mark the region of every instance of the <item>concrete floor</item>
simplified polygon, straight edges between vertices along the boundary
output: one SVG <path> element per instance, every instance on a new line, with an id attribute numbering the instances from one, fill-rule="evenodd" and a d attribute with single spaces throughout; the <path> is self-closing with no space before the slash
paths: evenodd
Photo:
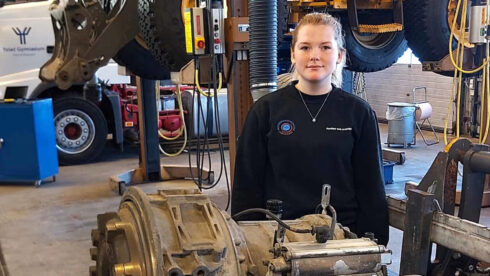
<path id="1" fill-rule="evenodd" d="M 9 271 L 13 275 L 87 275 L 89 266 L 95 263 L 90 260 L 89 251 L 91 245 L 90 232 L 96 225 L 96 218 L 98 214 L 117 210 L 120 197 L 109 189 L 108 178 L 135 168 L 138 164 L 138 146 L 127 146 L 122 153 L 108 144 L 102 157 L 97 163 L 75 166 L 61 167 L 55 183 L 47 183 L 37 189 L 30 184 L 0 184 L 0 238 Z M 388 194 L 399 194 L 403 191 L 404 183 L 409 180 L 418 182 L 426 172 L 436 155 L 442 149 L 443 144 L 426 147 L 420 138 L 416 146 L 405 150 L 406 154 L 406 164 L 394 167 L 394 183 L 386 186 Z M 401 232 L 392 228 L 389 246 L 393 251 L 393 263 L 389 268 L 392 273 L 398 272 L 401 243 Z M 225 208 L 227 191 L 224 179 L 216 188 L 207 192 L 220 207 Z M 188 164 L 187 154 L 172 158 L 162 158 L 162 164 Z M 481 222 L 486 225 L 490 225 L 490 208 L 483 209 Z M 155 192 L 158 188 L 158 184 L 146 184 L 139 186 L 149 193 Z M 212 152 L 213 171 L 219 171 L 219 154 Z M 386 141 L 387 125 L 380 124 L 382 142 Z M 230 160 L 226 151 L 226 163 Z"/>

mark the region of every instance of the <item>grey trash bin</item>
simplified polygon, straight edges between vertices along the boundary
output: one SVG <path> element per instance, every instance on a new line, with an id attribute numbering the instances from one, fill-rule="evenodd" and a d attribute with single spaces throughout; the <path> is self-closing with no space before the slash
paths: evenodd
<path id="1" fill-rule="evenodd" d="M 386 114 L 386 118 L 388 121 L 388 132 L 387 143 L 389 148 L 392 145 L 402 145 L 404 149 L 411 145 L 415 145 L 415 112 L 416 108 L 414 104 L 408 103 L 396 102 L 388 103 L 388 106 Z"/>

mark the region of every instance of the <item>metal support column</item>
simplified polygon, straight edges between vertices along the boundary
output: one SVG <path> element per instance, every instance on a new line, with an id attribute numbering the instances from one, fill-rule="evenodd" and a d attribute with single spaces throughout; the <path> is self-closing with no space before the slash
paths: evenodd
<path id="1" fill-rule="evenodd" d="M 483 196 L 485 180 L 485 172 L 489 171 L 488 165 L 490 160 L 488 153 L 488 146 L 481 144 L 475 144 L 472 149 L 467 152 L 464 157 L 463 178 L 460 208 L 458 213 L 458 217 L 479 223 L 481 208 L 481 204 Z"/>
<path id="2" fill-rule="evenodd" d="M 228 103 L 229 140 L 230 168 L 230 180 L 233 184 L 235 158 L 237 142 L 238 137 L 245 121 L 248 111 L 253 102 L 250 92 L 249 77 L 248 46 L 248 42 L 244 41 L 238 41 L 233 40 L 232 36 L 227 36 L 227 44 L 226 59 L 231 70 L 227 73 Z M 243 19 L 248 25 L 248 1 L 244 0 L 227 0 L 228 12 L 228 19 Z"/>
<path id="3" fill-rule="evenodd" d="M 409 190 L 407 194 L 408 198 L 405 217 L 401 259 L 400 275 L 409 275 L 413 274 L 422 275 L 427 275 L 428 266 L 430 261 L 431 244 L 430 239 L 430 232 L 433 214 L 433 209 L 434 195 L 420 190 Z"/>
<path id="4" fill-rule="evenodd" d="M 154 80 L 148 80 L 137 77 L 138 115 L 140 135 L 140 166 L 142 169 L 144 181 L 160 181 L 160 161 L 159 142 L 157 116 L 155 91 L 157 82 Z"/>

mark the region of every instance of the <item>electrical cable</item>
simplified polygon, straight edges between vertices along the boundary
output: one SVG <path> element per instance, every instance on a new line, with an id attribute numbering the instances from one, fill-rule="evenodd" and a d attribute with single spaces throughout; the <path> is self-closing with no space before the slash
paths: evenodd
<path id="1" fill-rule="evenodd" d="M 473 70 L 464 70 L 461 64 L 461 67 L 458 66 L 454 60 L 452 49 L 452 41 L 454 33 L 454 29 L 456 24 L 456 21 L 460 6 L 461 2 L 461 0 L 459 0 L 456 8 L 455 15 L 452 25 L 451 30 L 451 32 L 449 40 L 449 55 L 452 63 L 456 70 L 457 70 L 463 73 L 470 74 L 475 73 L 483 69 L 483 67 L 487 65 L 489 61 L 488 60 L 483 62 L 479 67 Z M 462 24 L 460 29 L 461 39 L 458 40 L 458 43 L 462 43 L 464 46 L 464 39 L 466 20 L 467 4 L 467 0 L 464 0 L 463 7 L 463 11 L 461 16 L 462 20 Z M 488 4 L 487 2 L 487 6 L 488 8 Z"/>
<path id="2" fill-rule="evenodd" d="M 209 189 L 213 188 L 218 184 L 221 179 L 223 171 L 224 171 L 226 181 L 227 193 L 227 204 L 225 209 L 226 211 L 229 209 L 231 201 L 231 189 L 229 180 L 228 173 L 226 166 L 226 160 L 224 150 L 224 144 L 222 136 L 221 127 L 221 123 L 219 113 L 218 95 L 221 89 L 222 85 L 222 76 L 221 69 L 222 65 L 219 60 L 215 58 L 213 61 L 213 66 L 214 68 L 218 67 L 218 75 L 218 87 L 214 92 L 214 115 L 217 135 L 219 148 L 220 160 L 221 161 L 220 168 L 220 172 L 218 178 L 214 184 L 204 187 L 204 189 Z M 213 81 L 215 82 L 216 75 L 213 75 Z"/>
<path id="3" fill-rule="evenodd" d="M 187 131 L 185 123 L 183 106 L 182 101 L 180 87 L 178 84 L 176 91 L 177 93 L 177 98 L 180 111 L 181 118 L 182 124 L 181 129 L 183 129 L 184 139 L 184 141 L 181 147 L 177 152 L 173 153 L 168 153 L 164 151 L 164 150 L 159 143 L 159 150 L 164 154 L 170 157 L 178 156 L 179 155 L 185 150 L 187 143 Z M 175 137 L 181 137 L 179 136 L 181 135 L 177 136 Z"/>
<path id="4" fill-rule="evenodd" d="M 183 133 L 185 129 L 185 121 L 182 121 L 182 123 L 177 134 L 178 135 L 172 136 L 174 137 L 169 137 L 162 133 L 162 129 L 158 129 L 158 136 L 166 140 L 171 141 L 178 139 Z M 177 100 L 179 108 L 179 113 L 183 113 L 184 112 L 183 107 L 181 103 L 181 98 L 179 103 L 179 101 L 180 91 L 176 91 L 179 90 L 179 85 L 177 85 L 175 94 L 177 94 Z M 156 88 L 156 94 L 158 95 L 160 91 L 160 87 L 156 85 L 155 90 Z M 157 111 L 157 118 L 159 118 L 160 112 L 161 111 Z M 156 101 L 160 100 L 158 96 Z M 164 153 L 163 150 L 159 150 L 163 153 Z M 183 118 L 182 115 L 181 118 Z M 186 143 L 186 142 L 187 141 L 183 142 Z M 184 147 L 185 149 L 185 144 Z"/>
<path id="5" fill-rule="evenodd" d="M 191 107 L 190 117 L 191 124 L 195 126 L 194 121 L 194 106 L 196 90 L 196 78 L 194 78 L 193 89 L 192 95 L 191 98 Z M 188 145 L 188 166 L 189 164 L 191 178 L 198 187 L 199 187 L 200 191 L 202 190 L 199 183 L 199 179 L 197 182 L 193 174 L 192 169 L 192 161 L 191 163 L 192 158 L 191 149 L 190 145 Z M 199 138 L 199 134 L 194 128 L 194 135 L 197 136 L 196 139 L 197 141 Z M 194 62 L 196 69 L 198 65 L 197 61 L 197 58 L 195 56 L 194 61 Z M 198 129 L 199 127 L 199 123 L 197 127 Z"/>
<path id="6" fill-rule="evenodd" d="M 252 208 L 239 212 L 232 216 L 232 218 L 236 221 L 240 221 L 237 219 L 241 216 L 252 213 L 261 213 L 265 214 L 274 220 L 280 225 L 286 229 L 293 232 L 298 233 L 309 233 L 313 234 L 314 233 L 313 229 L 298 229 L 291 226 L 287 224 L 273 213 L 270 211 L 266 209 L 258 208 Z"/>
<path id="7" fill-rule="evenodd" d="M 482 95 L 485 94 L 486 98 L 486 106 L 487 116 L 485 132 L 481 143 L 485 143 L 487 140 L 488 135 L 489 131 L 490 121 L 490 80 L 489 78 L 490 74 L 489 70 L 489 66 L 487 64 L 486 73 L 486 80 L 485 85 L 486 83 L 485 89 L 487 91 L 482 91 Z M 482 102 L 481 107 L 481 113 L 483 114 L 484 109 L 483 106 L 484 102 Z M 487 46 L 487 55 L 489 51 L 488 45 Z M 480 136 L 482 136 L 482 132 L 483 130 L 480 131 Z M 483 121 L 480 123 L 483 124 Z"/>
<path id="8" fill-rule="evenodd" d="M 459 0 L 456 7 L 455 17 L 451 25 L 451 31 L 449 41 L 449 55 L 452 63 L 455 68 L 452 87 L 451 100 L 454 99 L 456 82 L 458 85 L 456 96 L 456 139 L 459 139 L 460 133 L 461 90 L 462 78 L 462 73 L 471 74 L 483 70 L 482 83 L 482 93 L 480 123 L 480 141 L 488 135 L 488 126 L 485 130 L 485 134 L 482 133 L 483 129 L 482 125 L 484 116 L 484 110 L 483 106 L 485 102 L 485 98 L 487 98 L 487 105 L 488 107 L 488 97 L 484 97 L 489 93 L 488 76 L 490 72 L 488 70 L 490 59 L 490 54 L 488 50 L 489 46 L 488 39 L 486 43 L 486 56 L 483 60 L 482 64 L 477 68 L 473 70 L 466 70 L 462 69 L 463 63 L 465 45 L 464 44 L 466 24 L 467 4 L 467 0 L 463 0 L 463 7 L 461 16 L 460 35 L 457 46 L 456 55 L 456 61 L 454 58 L 452 47 L 452 42 L 455 32 L 456 23 L 462 0 Z M 448 145 L 447 136 L 447 131 L 450 111 L 452 105 L 450 100 L 448 105 L 448 109 L 445 120 L 444 127 L 444 141 L 446 145 Z M 487 0 L 485 14 L 486 12 L 486 26 L 488 26 L 490 21 L 488 12 L 489 4 Z M 490 118 L 490 113 L 487 107 L 487 119 Z"/>
<path id="9" fill-rule="evenodd" d="M 455 93 L 456 84 L 457 76 L 458 73 L 455 69 L 453 76 L 453 82 L 451 92 L 451 96 L 448 105 L 445 121 L 443 135 L 444 133 L 444 139 L 445 145 L 448 145 L 447 136 L 447 130 L 449 118 L 449 115 L 451 111 L 452 103 Z M 457 50 L 459 53 L 460 45 L 458 43 Z"/>
<path id="10" fill-rule="evenodd" d="M 481 135 L 481 133 L 483 130 L 483 120 L 484 118 L 483 107 L 485 103 L 485 94 L 487 93 L 483 93 L 481 94 L 480 103 L 480 128 L 479 143 L 482 143 L 483 135 Z M 482 78 L 482 93 L 485 88 L 486 86 L 485 82 L 486 82 L 487 67 L 486 69 L 486 67 L 483 69 Z"/>
<path id="11" fill-rule="evenodd" d="M 480 111 L 482 115 L 481 118 L 483 118 L 484 110 L 484 105 L 486 101 L 486 111 L 487 115 L 486 120 L 485 134 L 483 135 L 483 128 L 480 127 L 480 138 L 483 137 L 480 143 L 485 143 L 487 139 L 489 131 L 490 121 L 490 64 L 487 63 L 486 68 L 485 66 L 486 71 L 483 71 L 486 73 L 482 82 L 485 83 L 485 88 L 482 87 L 482 97 Z M 487 6 L 486 11 L 487 12 L 486 21 L 487 29 L 490 24 L 490 13 L 489 15 L 490 2 L 486 1 Z M 490 57 L 490 48 L 489 50 L 490 44 L 487 39 L 486 46 L 486 57 L 487 61 L 490 60 L 489 55 Z M 480 122 L 481 127 L 483 125 L 483 120 L 481 120 Z"/>
<path id="12" fill-rule="evenodd" d="M 458 90 L 456 96 L 457 96 L 456 115 L 456 138 L 460 138 L 460 113 L 461 107 L 460 109 L 461 101 L 461 95 L 462 75 L 463 71 L 456 68 L 457 71 L 458 69 Z M 462 32 L 461 33 L 461 39 L 457 42 L 461 44 L 459 61 L 460 66 L 462 67 L 464 55 L 464 43 L 465 35 L 464 31 Z M 461 24 L 461 30 L 465 30 L 466 26 L 466 18 L 467 4 L 467 0 L 464 0 L 463 5 L 462 17 Z M 453 26 L 455 26 L 455 21 L 453 21 Z"/>
<path id="13" fill-rule="evenodd" d="M 200 94 L 201 94 L 206 97 L 212 97 L 213 95 L 209 93 L 204 92 L 201 87 L 198 79 L 199 77 L 199 71 L 197 68 L 195 71 L 196 86 Z"/>
<path id="14" fill-rule="evenodd" d="M 194 87 L 192 95 L 192 110 L 191 114 L 197 113 L 197 131 L 195 131 L 196 139 L 196 151 L 197 179 L 193 174 L 191 169 L 191 176 L 201 191 L 204 189 L 213 189 L 220 181 L 224 172 L 226 180 L 228 196 L 227 205 L 225 210 L 228 210 L 231 200 L 231 192 L 226 165 L 222 133 L 220 124 L 218 98 L 218 94 L 222 87 L 223 78 L 222 71 L 222 56 L 211 51 L 210 58 L 211 65 L 209 75 L 210 84 L 206 93 L 200 84 L 200 64 L 198 56 L 194 56 L 195 71 L 194 74 Z M 211 183 L 204 184 L 203 174 L 205 159 L 207 159 L 208 165 L 208 170 L 212 172 L 211 151 L 209 138 L 213 135 L 211 127 L 215 121 L 215 129 L 218 140 L 220 159 L 220 170 L 218 178 Z M 211 8 L 223 8 L 219 3 L 214 3 L 210 0 L 205 1 L 208 18 L 212 18 Z M 189 166 L 192 167 L 192 157 L 190 144 L 188 150 L 188 158 Z M 201 99 L 201 95 L 205 97 L 206 101 L 206 112 L 204 112 L 203 104 Z M 213 24 L 207 25 L 210 34 L 213 33 Z M 201 138 L 201 122 L 204 128 L 204 134 Z M 197 108 L 193 105 L 197 101 Z M 213 7 L 212 4 L 218 4 Z M 194 122 L 194 114 L 192 121 Z M 196 95 L 199 98 L 195 99 Z M 214 114 L 214 121 L 212 118 Z"/>
<path id="15" fill-rule="evenodd" d="M 215 187 L 219 182 L 221 179 L 223 170 L 225 170 L 225 174 L 227 175 L 226 168 L 226 166 L 224 166 L 224 160 L 223 155 L 224 157 L 224 152 L 222 153 L 223 144 L 219 142 L 220 160 L 221 161 L 220 172 L 218 178 L 214 183 L 203 187 L 203 189 L 211 189 Z M 219 91 L 215 91 L 214 95 L 214 110 L 215 114 L 216 128 L 218 139 L 220 142 L 220 137 L 222 142 L 221 131 L 219 123 L 219 115 L 218 98 L 217 96 Z M 221 76 L 219 78 L 221 81 Z M 221 86 L 221 84 L 218 85 Z"/>
<path id="16" fill-rule="evenodd" d="M 337 222 L 337 214 L 335 209 L 330 205 L 327 206 L 327 207 L 330 211 L 332 215 L 331 216 L 330 235 L 331 238 L 333 238 L 335 234 L 335 230 Z M 320 204 L 318 204 L 315 209 L 315 213 L 320 214 L 322 214 L 322 205 Z"/>
<path id="17" fill-rule="evenodd" d="M 214 93 L 214 116 L 218 140 L 220 141 L 221 131 L 219 122 L 219 115 L 218 96 L 219 90 L 216 90 L 215 83 L 216 85 L 216 77 L 214 74 L 212 77 L 213 81 Z M 218 184 L 221 179 L 223 171 L 224 169 L 227 177 L 227 175 L 224 157 L 223 143 L 220 143 L 219 144 L 221 162 L 220 167 L 220 172 L 218 177 L 216 181 L 212 184 L 207 185 L 202 187 L 205 189 L 212 189 Z M 221 79 L 222 81 L 221 73 L 219 73 L 219 80 L 218 89 L 221 89 Z M 212 71 L 216 71 L 215 64 L 216 60 L 213 61 Z M 209 162 L 211 162 L 209 150 L 209 143 L 207 143 L 208 148 L 208 152 Z M 222 142 L 222 138 L 221 141 Z"/>
<path id="18" fill-rule="evenodd" d="M 212 167 L 208 138 L 208 123 L 204 116 L 204 112 L 202 106 L 201 98 L 198 94 L 197 103 L 197 130 L 196 134 L 197 138 L 196 149 L 196 160 L 198 172 L 197 179 L 191 174 L 194 181 L 202 192 L 203 186 L 203 180 L 207 180 L 202 178 L 202 172 L 204 169 L 204 158 L 207 152 L 208 154 L 208 170 L 212 171 Z M 200 129 L 201 115 L 204 129 L 203 145 L 201 150 L 201 140 Z M 195 88 L 193 92 L 192 103 L 196 96 L 196 88 L 198 87 L 197 83 L 199 82 L 199 74 L 196 74 L 197 78 L 194 79 Z M 195 61 L 197 72 L 199 72 L 199 62 L 196 56 Z M 191 166 L 191 154 L 189 149 L 189 166 Z M 193 110 L 192 114 L 194 114 L 194 104 L 191 110 Z M 209 112 L 209 104 L 207 106 L 207 112 Z M 204 95 L 210 95 L 210 93 L 204 93 Z M 206 98 L 209 102 L 209 96 L 206 96 Z M 203 94 L 202 91 L 201 89 L 200 94 Z"/>

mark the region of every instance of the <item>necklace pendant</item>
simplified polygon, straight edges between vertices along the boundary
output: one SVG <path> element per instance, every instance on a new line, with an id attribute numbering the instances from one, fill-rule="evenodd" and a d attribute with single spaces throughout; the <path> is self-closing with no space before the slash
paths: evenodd
<path id="1" fill-rule="evenodd" d="M 316 122 L 316 118 L 313 118 L 312 121 L 314 124 Z"/>

